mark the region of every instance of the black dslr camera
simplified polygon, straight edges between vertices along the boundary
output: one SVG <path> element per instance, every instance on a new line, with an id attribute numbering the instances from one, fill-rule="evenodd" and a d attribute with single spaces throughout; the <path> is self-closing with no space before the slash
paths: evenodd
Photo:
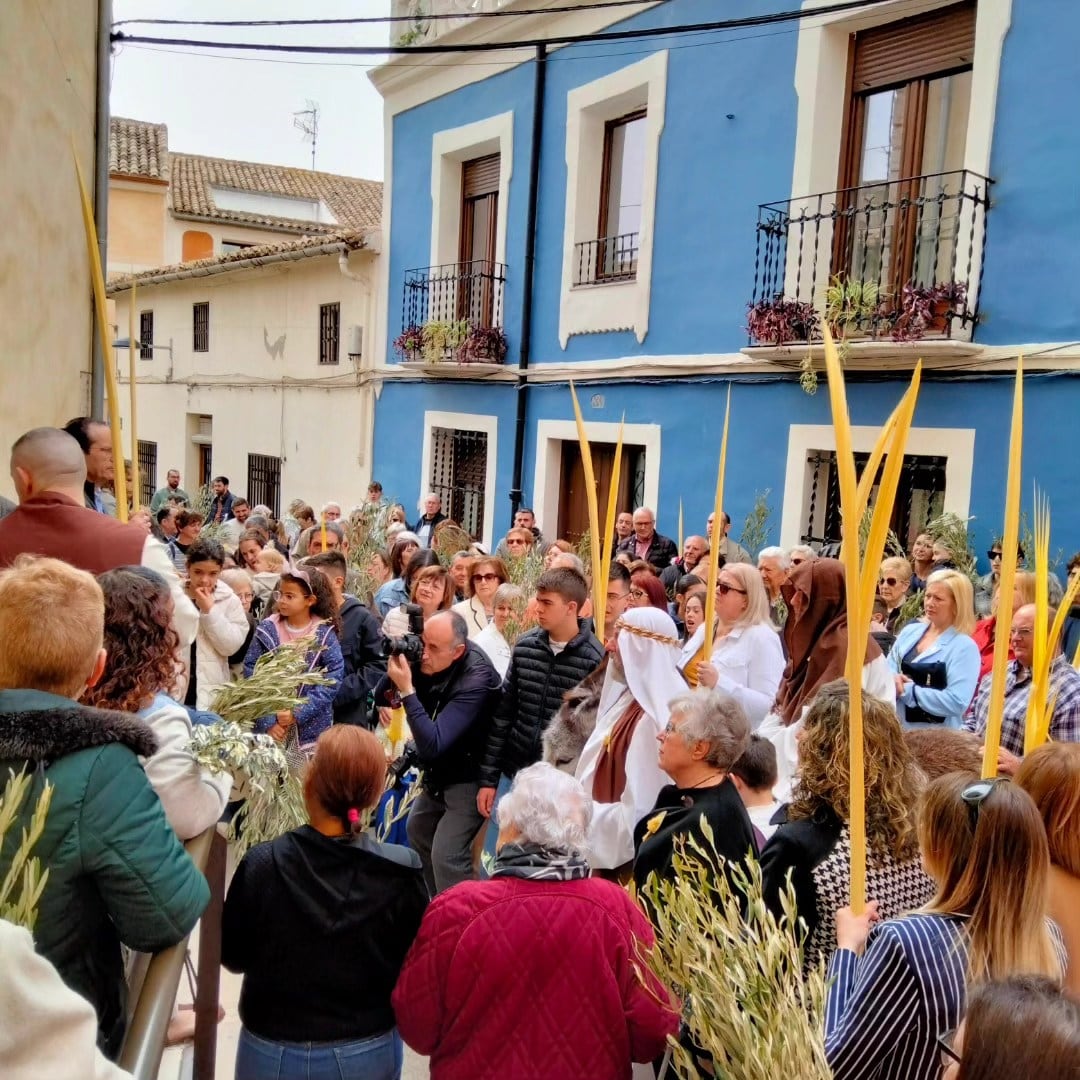
<path id="1" fill-rule="evenodd" d="M 422 659 L 424 648 L 422 637 L 424 626 L 424 617 L 422 608 L 415 604 L 407 603 L 400 606 L 408 617 L 408 631 L 400 637 L 389 637 L 384 635 L 381 640 L 381 650 L 383 658 L 387 659 L 393 656 L 403 656 L 409 664 L 419 663 Z"/>

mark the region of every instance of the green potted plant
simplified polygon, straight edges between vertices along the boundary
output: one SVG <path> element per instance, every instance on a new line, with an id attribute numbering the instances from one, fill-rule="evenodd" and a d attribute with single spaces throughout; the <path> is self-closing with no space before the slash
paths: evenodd
<path id="1" fill-rule="evenodd" d="M 467 320 L 448 321 L 440 320 L 426 322 L 422 329 L 422 355 L 425 362 L 432 364 L 449 361 L 453 359 L 466 337 L 469 325 Z"/>
<path id="2" fill-rule="evenodd" d="M 854 334 L 873 331 L 880 312 L 881 302 L 880 288 L 875 282 L 834 276 L 826 292 L 825 319 L 837 342 L 846 341 Z"/>

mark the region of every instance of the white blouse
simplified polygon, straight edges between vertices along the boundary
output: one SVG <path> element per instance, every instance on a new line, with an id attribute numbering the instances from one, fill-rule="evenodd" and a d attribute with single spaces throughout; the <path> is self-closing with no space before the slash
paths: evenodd
<path id="1" fill-rule="evenodd" d="M 735 698 L 746 712 L 752 728 L 757 728 L 768 713 L 774 703 L 785 665 L 785 659 L 778 634 L 768 623 L 735 627 L 725 635 L 714 642 L 711 662 L 718 672 L 717 686 Z"/>

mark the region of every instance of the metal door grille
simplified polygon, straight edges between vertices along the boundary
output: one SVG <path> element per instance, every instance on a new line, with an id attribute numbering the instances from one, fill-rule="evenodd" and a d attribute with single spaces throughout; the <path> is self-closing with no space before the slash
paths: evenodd
<path id="1" fill-rule="evenodd" d="M 941 513 L 945 491 L 947 458 L 942 456 L 905 455 L 890 527 L 906 551 L 926 523 Z M 808 485 L 801 542 L 823 545 L 840 543 L 842 521 L 837 463 L 835 451 L 812 450 L 807 453 Z M 856 474 L 861 475 L 870 455 L 858 452 L 855 456 Z M 880 478 L 880 471 L 870 498 L 873 505 Z"/>
<path id="2" fill-rule="evenodd" d="M 149 506 L 157 486 L 156 480 L 157 460 L 157 442 L 138 440 L 138 457 L 140 488 L 140 505 Z"/>
<path id="3" fill-rule="evenodd" d="M 248 454 L 247 486 L 247 499 L 251 506 L 262 504 L 270 507 L 275 518 L 279 517 L 281 458 L 258 454 Z"/>
<path id="4" fill-rule="evenodd" d="M 320 304 L 319 359 L 319 365 L 335 365 L 339 363 L 340 341 L 340 303 Z"/>
<path id="5" fill-rule="evenodd" d="M 443 512 L 460 525 L 476 540 L 481 540 L 483 532 L 487 462 L 487 434 L 483 432 L 435 427 L 432 431 L 430 489 L 442 499 Z"/>

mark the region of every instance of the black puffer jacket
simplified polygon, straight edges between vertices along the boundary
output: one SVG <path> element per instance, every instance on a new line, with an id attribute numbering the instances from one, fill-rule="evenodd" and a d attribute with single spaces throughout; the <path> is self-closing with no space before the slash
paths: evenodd
<path id="1" fill-rule="evenodd" d="M 514 647 L 501 702 L 489 735 L 480 775 L 481 786 L 497 787 L 500 775 L 514 776 L 518 770 L 541 759 L 541 733 L 561 705 L 563 693 L 574 687 L 597 667 L 604 655 L 602 643 L 590 632 L 582 629 L 557 655 L 552 651 L 546 630 L 535 629 L 522 636 Z"/>

